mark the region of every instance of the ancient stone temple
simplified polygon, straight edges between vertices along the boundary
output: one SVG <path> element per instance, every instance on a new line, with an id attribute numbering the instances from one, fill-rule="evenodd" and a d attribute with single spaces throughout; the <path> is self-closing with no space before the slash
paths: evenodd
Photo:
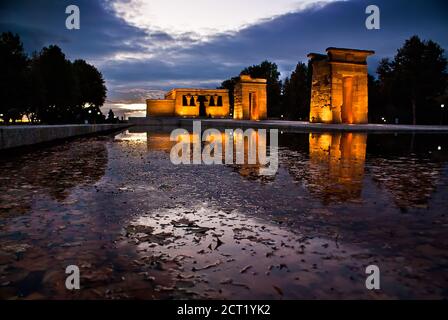
<path id="1" fill-rule="evenodd" d="M 311 59 L 313 73 L 312 78 L 310 115 L 310 122 L 319 123 L 334 123 L 357 124 L 363 124 L 368 122 L 368 80 L 367 57 L 374 54 L 374 51 L 337 48 L 328 48 L 326 55 L 312 53 L 307 56 Z"/>
<path id="2" fill-rule="evenodd" d="M 262 120 L 267 119 L 267 79 L 253 79 L 248 75 L 241 75 L 239 80 L 235 87 L 234 94 L 234 119 L 243 120 L 241 119 L 250 120 Z"/>
<path id="3" fill-rule="evenodd" d="M 185 117 L 194 118 L 198 117 L 225 118 L 234 117 L 235 119 L 258 120 L 267 119 L 267 95 L 266 91 L 267 81 L 264 79 L 253 79 L 249 76 L 245 75 L 241 75 L 235 87 L 234 94 L 234 112 L 232 116 L 230 111 L 229 91 L 225 89 L 173 89 L 166 94 L 164 99 L 147 99 L 147 117 Z"/>
<path id="4" fill-rule="evenodd" d="M 151 99 L 147 100 L 147 117 L 206 117 L 221 118 L 228 117 L 230 112 L 229 95 L 229 91 L 224 89 L 173 89 L 166 94 L 164 99 Z"/>

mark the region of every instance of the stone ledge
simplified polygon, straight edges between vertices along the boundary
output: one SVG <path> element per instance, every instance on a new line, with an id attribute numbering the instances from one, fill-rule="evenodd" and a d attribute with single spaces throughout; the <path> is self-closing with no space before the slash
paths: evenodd
<path id="1" fill-rule="evenodd" d="M 300 121 L 270 120 L 255 121 L 226 119 L 201 119 L 201 123 L 203 127 L 226 127 L 233 128 L 237 127 L 246 128 L 267 128 L 277 129 L 294 132 L 359 132 L 386 133 L 411 132 L 424 133 L 448 133 L 448 126 L 412 125 L 375 124 L 355 124 L 351 125 L 347 124 L 332 124 L 312 123 Z M 180 119 L 181 126 L 190 126 L 195 119 Z"/>
<path id="2" fill-rule="evenodd" d="M 148 117 L 150 118 L 142 117 L 129 117 L 129 123 L 133 125 L 154 126 L 180 126 L 180 121 L 184 118 L 174 117 Z"/>
<path id="3" fill-rule="evenodd" d="M 193 121 L 201 121 L 203 126 L 214 127 L 223 127 L 234 128 L 238 127 L 245 128 L 277 128 L 281 130 L 305 132 L 329 132 L 333 131 L 346 132 L 372 132 L 385 133 L 408 132 L 448 133 L 448 125 L 441 126 L 435 125 L 405 125 L 383 124 L 334 124 L 312 123 L 302 121 L 268 120 L 255 121 L 247 120 L 223 119 L 178 118 L 177 117 L 159 118 L 149 118 L 141 117 L 139 118 L 130 118 L 130 124 L 141 126 L 150 126 L 187 127 L 192 125 Z"/>
<path id="4" fill-rule="evenodd" d="M 31 125 L 9 126 L 0 127 L 0 150 L 33 145 L 63 139 L 80 136 L 102 132 L 113 131 L 131 126 L 127 124 L 98 124 L 96 125 Z"/>

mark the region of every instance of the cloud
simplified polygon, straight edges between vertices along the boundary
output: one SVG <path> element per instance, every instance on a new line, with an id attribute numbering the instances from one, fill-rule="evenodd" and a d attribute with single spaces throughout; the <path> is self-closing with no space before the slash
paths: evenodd
<path id="1" fill-rule="evenodd" d="M 438 42 L 444 47 L 448 48 L 448 25 L 446 21 L 445 13 L 448 6 L 446 2 L 430 0 L 417 4 L 402 0 L 377 2 L 381 9 L 381 30 L 370 31 L 365 28 L 365 9 L 370 2 L 366 1 L 334 2 L 318 9 L 312 9 L 286 15 L 274 20 L 256 25 L 242 30 L 234 36 L 222 36 L 210 41 L 177 52 L 188 57 L 200 56 L 201 52 L 207 52 L 207 58 L 214 61 L 231 65 L 250 64 L 257 63 L 266 58 L 279 63 L 282 68 L 286 69 L 300 61 L 306 61 L 308 52 L 324 52 L 326 48 L 331 46 L 352 48 L 371 49 L 375 50 L 377 54 L 372 61 L 372 66 L 376 65 L 375 60 L 385 56 L 393 56 L 406 39 L 416 33 L 424 38 L 430 38 Z"/>
<path id="2" fill-rule="evenodd" d="M 313 5 L 321 5 L 335 0 L 250 0 L 196 0 L 192 1 L 178 0 L 120 0 L 116 1 L 110 1 L 110 5 L 118 15 L 130 24 L 149 31 L 162 31 L 175 36 L 183 35 L 187 33 L 194 38 L 205 38 L 221 33 L 236 32 L 248 26 L 292 12 L 303 10 Z"/>
<path id="3" fill-rule="evenodd" d="M 108 114 L 109 110 L 113 111 L 115 116 L 120 118 L 120 120 L 123 116 L 126 120 L 129 117 L 144 117 L 146 114 L 146 104 L 114 103 L 106 102 L 101 110 L 104 115 Z"/>
<path id="4" fill-rule="evenodd" d="M 44 46 L 55 44 L 59 45 L 70 59 L 84 58 L 93 62 L 99 63 L 115 55 L 120 54 L 147 51 L 143 41 L 150 36 L 144 30 L 131 26 L 114 14 L 104 1 L 77 0 L 76 4 L 80 8 L 81 16 L 81 30 L 68 30 L 65 26 L 66 15 L 65 8 L 75 2 L 68 0 L 49 0 L 41 1 L 15 0 L 13 1 L 2 1 L 2 10 L 0 10 L 0 30 L 4 31 L 8 30 L 19 33 L 27 51 L 31 52 L 40 50 Z"/>
<path id="5" fill-rule="evenodd" d="M 368 1 L 334 2 L 318 8 L 312 8 L 299 12 L 287 14 L 276 19 L 248 27 L 232 35 L 225 34 L 216 36 L 211 40 L 187 46 L 179 46 L 157 52 L 149 59 L 116 62 L 103 66 L 108 78 L 116 82 L 125 80 L 129 84 L 146 88 L 167 89 L 178 86 L 187 86 L 210 87 L 217 86 L 222 80 L 238 74 L 240 70 L 249 65 L 255 64 L 267 59 L 278 63 L 283 76 L 288 75 L 298 61 L 306 62 L 308 52 L 323 52 L 330 46 L 369 49 L 376 50 L 376 54 L 370 61 L 370 72 L 373 73 L 380 58 L 393 55 L 406 39 L 415 34 L 438 41 L 444 47 L 448 46 L 446 35 L 448 30 L 443 14 L 446 4 L 440 1 L 428 0 L 426 4 L 410 5 L 406 0 L 378 2 L 382 15 L 382 29 L 378 31 L 370 31 L 365 28 L 365 9 L 369 3 Z"/>
<path id="6" fill-rule="evenodd" d="M 448 2 L 441 0 L 412 1 L 402 0 L 375 0 L 381 11 L 381 30 L 371 32 L 365 28 L 365 8 L 372 2 L 364 0 L 321 2 L 317 5 L 304 8 L 304 4 L 316 3 L 316 1 L 301 1 L 233 0 L 229 1 L 199 0 L 190 1 L 150 0 L 151 7 L 146 6 L 139 0 L 96 1 L 84 0 L 75 1 L 81 11 L 81 31 L 70 31 L 65 28 L 65 7 L 73 2 L 66 0 L 45 0 L 38 1 L 17 0 L 0 2 L 0 31 L 9 30 L 19 33 L 28 51 L 40 50 L 44 45 L 58 44 L 71 60 L 81 58 L 96 65 L 104 74 L 109 91 L 107 103 L 116 104 L 143 103 L 147 97 L 158 95 L 173 87 L 215 87 L 223 80 L 237 74 L 245 67 L 268 59 L 278 64 L 283 76 L 287 76 L 299 61 L 307 62 L 306 55 L 310 52 L 323 52 L 330 46 L 369 49 L 376 50 L 376 55 L 369 60 L 370 71 L 374 72 L 378 59 L 387 56 L 393 56 L 406 39 L 416 33 L 424 39 L 432 39 L 448 49 L 448 26 L 445 15 L 448 10 Z"/>

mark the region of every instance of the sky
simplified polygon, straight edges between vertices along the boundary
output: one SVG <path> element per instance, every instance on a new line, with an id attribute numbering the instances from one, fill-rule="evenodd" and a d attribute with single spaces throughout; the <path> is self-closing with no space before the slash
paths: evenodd
<path id="1" fill-rule="evenodd" d="M 175 87 L 215 88 L 224 80 L 237 75 L 245 67 L 259 63 L 267 59 L 278 64 L 282 78 L 288 76 L 298 62 L 306 62 L 308 52 L 325 52 L 326 47 L 341 47 L 373 50 L 377 53 L 369 59 L 369 72 L 374 73 L 379 60 L 385 57 L 393 57 L 405 40 L 416 34 L 423 39 L 431 39 L 439 43 L 444 49 L 448 49 L 448 1 L 441 0 L 243 0 L 58 0 L 0 0 L 0 32 L 11 31 L 20 35 L 26 50 L 30 54 L 52 44 L 60 46 L 70 60 L 83 59 L 95 65 L 103 74 L 108 88 L 108 96 L 103 111 L 107 112 L 111 107 L 118 116 L 145 116 L 145 99 L 162 97 L 164 92 Z M 381 30 L 366 30 L 366 6 L 376 4 L 380 8 Z M 81 17 L 79 30 L 69 30 L 64 26 L 67 15 L 64 11 L 68 5 L 78 5 Z"/>

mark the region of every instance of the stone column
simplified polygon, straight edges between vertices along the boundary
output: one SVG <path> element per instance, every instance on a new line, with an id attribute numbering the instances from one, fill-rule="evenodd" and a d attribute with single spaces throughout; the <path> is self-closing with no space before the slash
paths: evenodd
<path id="1" fill-rule="evenodd" d="M 194 98 L 194 102 L 196 107 L 199 107 L 200 103 L 199 102 L 199 95 L 195 95 Z"/>
<path id="2" fill-rule="evenodd" d="M 189 95 L 184 96 L 186 97 L 187 102 L 187 106 L 190 106 L 191 104 L 191 97 L 193 96 Z"/>
<path id="3" fill-rule="evenodd" d="M 217 106 L 218 104 L 218 96 L 216 95 L 212 96 L 211 95 L 211 100 L 212 98 L 214 102 L 214 106 Z"/>
<path id="4" fill-rule="evenodd" d="M 208 108 L 209 106 L 210 101 L 211 97 L 209 96 L 205 96 L 204 103 L 205 107 Z"/>

